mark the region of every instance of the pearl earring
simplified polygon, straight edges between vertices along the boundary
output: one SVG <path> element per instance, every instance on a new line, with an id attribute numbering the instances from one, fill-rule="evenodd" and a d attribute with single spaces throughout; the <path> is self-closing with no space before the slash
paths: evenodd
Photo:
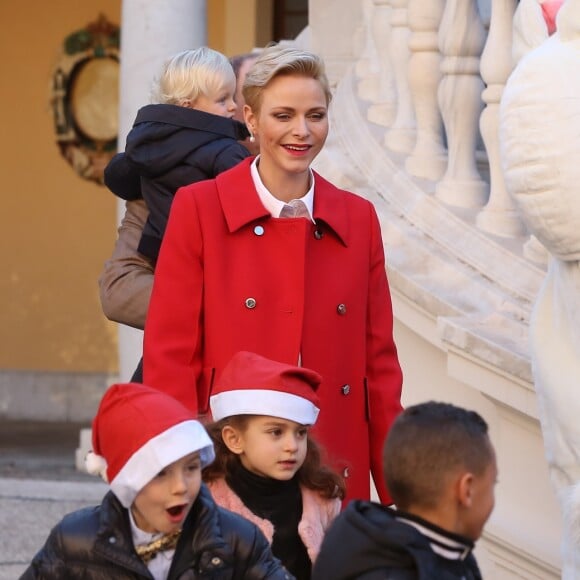
<path id="1" fill-rule="evenodd" d="M 256 139 L 255 138 L 254 134 L 250 132 L 249 142 L 254 143 Z"/>

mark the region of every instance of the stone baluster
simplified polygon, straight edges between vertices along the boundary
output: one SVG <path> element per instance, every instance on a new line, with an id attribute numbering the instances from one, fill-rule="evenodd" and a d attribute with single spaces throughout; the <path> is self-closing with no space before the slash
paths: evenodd
<path id="1" fill-rule="evenodd" d="M 362 64 L 369 60 L 367 58 L 362 58 L 365 51 L 370 47 L 370 43 L 367 42 L 367 17 L 364 11 L 365 2 L 369 0 L 364 0 L 361 4 L 361 19 L 353 30 L 352 43 L 352 53 L 354 58 L 355 72 L 356 73 L 357 66 L 360 72 Z M 306 32 L 304 38 L 306 39 L 307 34 Z"/>
<path id="2" fill-rule="evenodd" d="M 360 46 L 358 28 L 363 21 L 363 7 L 361 2 L 353 2 L 349 0 L 332 0 L 328 2 L 308 2 L 308 27 L 295 39 L 290 43 L 296 46 L 307 49 L 324 57 L 326 72 L 330 84 L 333 88 L 353 66 L 360 54 L 357 50 Z M 261 2 L 224 2 L 224 9 L 227 13 L 232 10 L 227 5 L 255 5 Z M 266 4 L 274 5 L 274 1 Z"/>
<path id="3" fill-rule="evenodd" d="M 416 141 L 412 154 L 405 160 L 405 168 L 411 175 L 436 181 L 442 177 L 445 171 L 447 160 L 443 139 L 443 124 L 437 101 L 437 91 L 441 78 L 440 66 L 441 58 L 438 46 L 438 31 L 444 7 L 445 0 L 408 0 L 408 19 L 411 32 L 409 47 L 411 52 L 408 74 L 416 121 Z"/>
<path id="4" fill-rule="evenodd" d="M 380 69 L 379 92 L 379 100 L 370 106 L 367 112 L 367 117 L 370 122 L 389 127 L 393 121 L 396 107 L 395 98 L 392 64 L 390 52 L 391 48 L 390 38 L 391 34 L 391 0 L 373 0 L 374 9 L 372 15 L 371 28 L 379 62 Z"/>
<path id="5" fill-rule="evenodd" d="M 479 60 L 485 41 L 485 30 L 479 17 L 476 0 L 447 0 L 445 6 L 439 31 L 439 45 L 443 58 L 441 65 L 442 79 L 439 86 L 438 98 L 447 138 L 448 152 L 448 160 L 446 172 L 441 181 L 437 184 L 435 193 L 438 198 L 451 205 L 463 207 L 482 207 L 487 199 L 488 187 L 481 177 L 476 165 L 476 149 L 478 138 L 478 123 L 482 108 L 481 94 L 484 87 L 479 72 Z"/>
<path id="6" fill-rule="evenodd" d="M 480 119 L 480 129 L 487 153 L 490 175 L 490 190 L 489 201 L 477 217 L 477 226 L 483 230 L 500 236 L 515 237 L 525 234 L 525 228 L 514 203 L 506 188 L 501 165 L 499 146 L 499 105 L 506 81 L 512 70 L 512 24 L 517 0 L 492 0 L 490 28 L 486 44 L 481 59 L 481 74 L 486 86 L 481 96 L 486 104 Z"/>
<path id="7" fill-rule="evenodd" d="M 360 55 L 355 65 L 355 73 L 359 79 L 357 87 L 357 93 L 360 98 L 367 101 L 378 102 L 380 98 L 380 75 L 381 69 L 379 60 L 372 33 L 372 20 L 374 9 L 373 0 L 364 0 L 363 7 L 363 22 L 362 26 L 364 38 L 364 46 Z"/>
<path id="8" fill-rule="evenodd" d="M 376 51 L 372 37 L 371 30 L 371 21 L 373 9 L 373 5 L 372 0 L 363 0 L 363 19 L 356 32 L 354 42 L 356 48 L 360 50 L 355 66 L 355 73 L 358 78 L 364 78 L 375 72 L 379 69 L 377 60 Z"/>
<path id="9" fill-rule="evenodd" d="M 409 86 L 408 73 L 410 55 L 409 40 L 411 32 L 408 23 L 408 0 L 391 0 L 392 11 L 391 16 L 391 43 L 390 50 L 396 90 L 396 113 L 394 121 L 385 138 L 385 144 L 389 149 L 399 152 L 410 153 L 415 143 L 415 120 L 412 100 Z"/>

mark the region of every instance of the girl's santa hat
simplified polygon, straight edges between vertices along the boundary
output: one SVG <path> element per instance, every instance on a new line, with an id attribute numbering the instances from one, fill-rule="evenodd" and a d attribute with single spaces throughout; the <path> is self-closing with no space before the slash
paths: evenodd
<path id="1" fill-rule="evenodd" d="M 212 462 L 215 457 L 212 441 L 204 428 L 187 408 L 165 393 L 140 384 L 129 383 L 112 385 L 103 396 L 92 426 L 92 438 L 93 450 L 87 455 L 86 466 L 89 473 L 101 475 L 110 485 L 111 489 L 124 507 L 130 507 L 138 493 L 161 471 L 169 465 L 185 456 L 195 452 L 199 453 L 202 468 Z"/>
<path id="2" fill-rule="evenodd" d="M 264 415 L 286 419 L 305 425 L 315 424 L 319 411 L 319 404 L 316 390 L 321 382 L 321 376 L 314 371 L 306 368 L 273 361 L 253 353 L 243 351 L 236 354 L 227 365 L 213 388 L 210 403 L 212 416 L 215 421 L 234 415 Z"/>

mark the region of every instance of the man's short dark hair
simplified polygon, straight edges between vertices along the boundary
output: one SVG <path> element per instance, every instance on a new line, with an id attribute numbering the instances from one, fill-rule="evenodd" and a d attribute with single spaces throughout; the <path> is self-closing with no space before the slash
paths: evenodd
<path id="1" fill-rule="evenodd" d="M 391 427 L 384 446 L 383 461 L 386 483 L 393 500 L 399 509 L 406 510 L 411 506 L 434 507 L 438 502 L 444 489 L 446 478 L 461 470 L 469 471 L 480 476 L 492 461 L 494 453 L 488 435 L 488 425 L 478 413 L 446 403 L 431 401 L 409 407 L 398 416 Z"/>

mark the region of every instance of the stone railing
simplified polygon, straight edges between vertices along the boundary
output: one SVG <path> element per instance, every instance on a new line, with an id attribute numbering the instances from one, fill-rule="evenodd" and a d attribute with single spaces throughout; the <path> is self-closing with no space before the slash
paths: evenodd
<path id="1" fill-rule="evenodd" d="M 498 138 L 499 104 L 505 83 L 513 68 L 512 33 L 516 0 L 447 0 L 366 0 L 359 11 L 358 32 L 353 34 L 362 46 L 335 76 L 336 89 L 332 110 L 332 137 L 318 167 L 336 181 L 379 200 L 377 206 L 382 217 L 392 286 L 409 298 L 430 309 L 436 302 L 440 337 L 464 349 L 466 342 L 474 354 L 531 384 L 527 337 L 527 328 L 532 304 L 545 273 L 546 255 L 531 239 L 504 184 Z"/>
<path id="2" fill-rule="evenodd" d="M 504 87 L 518 57 L 542 39 L 541 33 L 524 46 L 525 30 L 517 32 L 517 0 L 311 0 L 309 31 L 301 41 L 324 57 L 335 92 L 331 109 L 331 132 L 327 145 L 317 160 L 316 169 L 339 186 L 358 192 L 374 202 L 381 221 L 395 316 L 400 326 L 398 341 L 405 378 L 406 402 L 436 397 L 456 401 L 480 410 L 492 425 L 492 437 L 499 451 L 500 481 L 497 506 L 484 538 L 487 577 L 500 580 L 515 578 L 554 579 L 560 577 L 560 517 L 547 470 L 532 373 L 528 334 L 533 305 L 546 273 L 547 252 L 529 232 L 504 183 L 499 138 L 499 107 Z M 346 38 L 353 38 L 351 52 L 345 49 Z M 525 485 L 532 478 L 538 489 Z"/>

